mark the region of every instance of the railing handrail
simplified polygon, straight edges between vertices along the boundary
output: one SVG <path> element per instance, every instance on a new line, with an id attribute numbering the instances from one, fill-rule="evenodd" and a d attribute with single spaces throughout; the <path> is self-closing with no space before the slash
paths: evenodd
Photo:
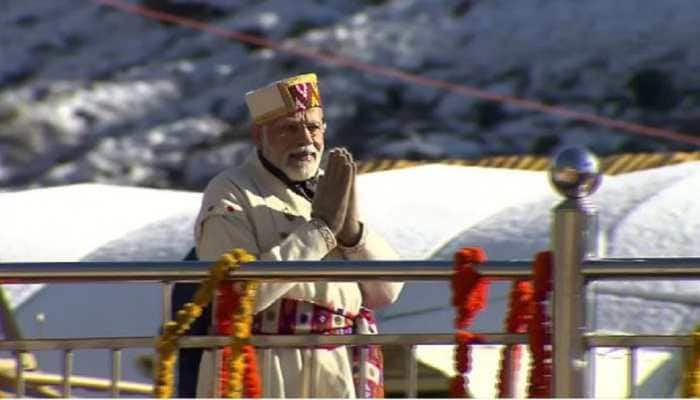
<path id="1" fill-rule="evenodd" d="M 242 280 L 303 281 L 324 281 L 395 280 L 407 281 L 414 280 L 443 280 L 451 278 L 453 262 L 445 260 L 403 260 L 369 261 L 325 260 L 323 261 L 256 261 L 245 265 L 231 274 L 232 278 Z M 0 281 L 7 283 L 29 283 L 59 281 L 67 282 L 111 280 L 124 281 L 190 281 L 200 280 L 208 276 L 208 269 L 213 265 L 212 261 L 133 262 L 52 262 L 0 263 Z M 526 260 L 514 261 L 490 261 L 480 266 L 481 271 L 490 276 L 507 278 L 524 277 L 530 274 L 531 262 Z"/>
<path id="2" fill-rule="evenodd" d="M 402 333 L 398 334 L 352 335 L 337 336 L 325 335 L 255 335 L 250 338 L 250 343 L 259 348 L 296 347 L 384 345 L 451 345 L 455 343 L 455 335 L 451 333 Z M 0 351 L 29 351 L 107 349 L 153 348 L 158 337 L 144 336 L 138 337 L 62 338 L 27 339 L 0 341 Z M 693 335 L 621 335 L 589 333 L 583 336 L 588 348 L 597 347 L 615 347 L 624 348 L 647 347 L 688 347 L 693 345 Z M 230 336 L 186 336 L 178 339 L 178 348 L 202 348 L 223 347 L 230 344 Z M 528 344 L 528 334 L 490 333 L 479 333 L 480 339 L 479 346 L 495 345 Z"/>
<path id="3" fill-rule="evenodd" d="M 348 261 L 344 260 L 322 261 L 255 261 L 232 273 L 232 279 L 246 280 L 293 281 L 343 281 L 378 280 L 424 281 L 449 279 L 452 275 L 452 261 L 434 260 Z M 0 282 L 7 283 L 89 282 L 104 281 L 194 281 L 206 278 L 211 261 L 176 261 L 162 262 L 132 261 L 128 262 L 48 262 L 0 263 Z M 700 258 L 669 258 L 608 258 L 583 261 L 581 272 L 587 280 L 614 279 L 637 279 L 646 278 L 663 279 L 700 278 Z M 497 260 L 483 263 L 478 267 L 481 274 L 487 277 L 509 279 L 531 276 L 531 260 Z"/>
<path id="4" fill-rule="evenodd" d="M 269 335 L 257 334 L 251 336 L 250 343 L 259 348 L 286 347 L 299 347 L 380 345 L 431 345 L 454 344 L 455 338 L 454 333 L 401 333 L 397 334 L 349 335 Z M 101 349 L 153 348 L 158 337 L 142 336 L 135 337 L 64 338 L 49 338 L 0 341 L 0 351 L 34 351 L 57 350 Z M 230 345 L 230 336 L 184 336 L 178 339 L 178 348 L 199 348 L 222 347 Z M 526 344 L 528 340 L 527 334 L 489 333 L 482 333 L 481 345 Z"/>

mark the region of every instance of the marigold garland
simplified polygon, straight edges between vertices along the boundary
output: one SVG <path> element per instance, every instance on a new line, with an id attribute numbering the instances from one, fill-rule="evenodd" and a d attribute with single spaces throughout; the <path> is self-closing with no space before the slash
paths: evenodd
<path id="1" fill-rule="evenodd" d="M 237 284 L 224 283 L 219 291 L 217 313 L 217 333 L 231 335 L 230 345 L 223 350 L 221 368 L 219 372 L 220 386 L 220 395 L 224 396 L 228 393 L 230 397 L 238 398 L 242 397 L 253 398 L 260 397 L 262 393 L 260 379 L 257 370 L 257 361 L 255 348 L 247 342 L 250 336 L 253 317 L 253 301 L 258 284 L 254 282 L 245 282 Z M 227 315 L 228 310 L 234 310 L 232 315 Z"/>
<path id="2" fill-rule="evenodd" d="M 683 383 L 683 397 L 700 397 L 700 325 L 697 325 L 691 336 L 693 343 L 688 355 L 689 357 L 686 366 Z"/>
<path id="3" fill-rule="evenodd" d="M 486 307 L 489 280 L 478 273 L 473 265 L 481 263 L 487 260 L 486 253 L 480 248 L 464 248 L 455 254 L 454 272 L 451 280 L 453 296 L 452 303 L 456 310 L 455 326 L 456 330 L 456 340 L 457 346 L 455 356 L 457 375 L 451 380 L 449 391 L 451 398 L 462 398 L 468 396 L 468 380 L 467 375 L 471 368 L 470 345 L 482 342 L 480 336 L 463 330 L 470 325 L 479 311 Z"/>
<path id="4" fill-rule="evenodd" d="M 530 383 L 528 389 L 528 396 L 532 398 L 547 398 L 551 397 L 552 360 L 551 329 L 550 319 L 547 315 L 546 310 L 547 297 L 552 288 L 552 255 L 550 251 L 537 253 L 534 263 L 534 290 L 531 313 L 532 317 L 529 324 L 529 343 L 532 360 L 530 374 Z"/>
<path id="5" fill-rule="evenodd" d="M 526 333 L 531 317 L 529 308 L 533 298 L 533 288 L 531 282 L 524 280 L 516 280 L 512 286 L 510 297 L 508 312 L 505 323 L 505 328 L 507 333 Z M 496 386 L 498 398 L 510 397 L 514 397 L 513 388 L 514 376 L 519 367 L 519 361 L 521 354 L 521 345 L 506 345 L 502 350 L 501 363 L 498 380 Z"/>
<path id="6" fill-rule="evenodd" d="M 155 376 L 154 393 L 157 398 L 172 398 L 174 385 L 174 375 L 173 371 L 177 358 L 177 340 L 189 329 L 191 325 L 202 313 L 203 308 L 207 306 L 212 300 L 214 292 L 227 277 L 230 272 L 239 268 L 240 264 L 254 261 L 255 257 L 242 249 L 236 249 L 221 256 L 217 262 L 210 268 L 208 277 L 201 282 L 191 302 L 186 303 L 181 310 L 177 311 L 175 321 L 169 321 L 164 324 L 162 333 L 156 343 L 156 351 L 158 358 Z M 234 385 L 230 394 L 235 393 L 236 389 L 240 392 L 240 387 Z M 245 327 L 241 327 L 241 331 L 245 331 Z M 247 320 L 243 319 L 243 324 Z"/>

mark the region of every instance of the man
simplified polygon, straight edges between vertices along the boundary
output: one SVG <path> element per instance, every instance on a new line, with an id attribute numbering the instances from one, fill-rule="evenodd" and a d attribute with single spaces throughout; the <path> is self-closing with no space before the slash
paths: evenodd
<path id="1" fill-rule="evenodd" d="M 214 260 L 234 248 L 246 249 L 262 260 L 312 260 L 337 259 L 358 260 L 398 258 L 393 249 L 359 219 L 355 193 L 356 165 L 346 149 L 334 149 L 329 152 L 325 173 L 321 174 L 319 167 L 324 149 L 325 124 L 316 74 L 305 74 L 282 80 L 246 94 L 246 101 L 253 120 L 252 134 L 257 150 L 241 166 L 230 168 L 215 177 L 206 188 L 195 228 L 197 255 L 204 260 Z M 375 308 L 394 303 L 403 284 L 386 282 L 296 282 L 262 283 L 256 292 L 254 334 L 334 334 L 377 333 L 365 308 Z M 357 353 L 345 347 L 310 349 L 273 349 L 269 367 L 260 356 L 259 371 L 272 371 L 270 375 L 262 377 L 265 386 L 272 388 L 263 397 L 354 397 L 358 394 L 352 372 L 359 370 Z M 367 366 L 367 386 L 363 388 L 365 396 L 382 395 L 381 355 L 371 351 Z M 198 395 L 212 396 L 212 361 L 206 353 L 201 363 Z"/>

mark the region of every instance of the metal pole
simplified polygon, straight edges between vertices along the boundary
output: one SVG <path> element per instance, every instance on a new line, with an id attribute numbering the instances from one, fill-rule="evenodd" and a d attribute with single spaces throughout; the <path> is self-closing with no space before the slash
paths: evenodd
<path id="1" fill-rule="evenodd" d="M 246 280 L 284 282 L 349 281 L 379 280 L 384 281 L 435 281 L 449 279 L 452 275 L 452 261 L 438 260 L 414 261 L 410 260 L 392 261 L 323 261 L 293 262 L 289 261 L 252 263 L 233 273 L 234 280 Z M 10 280 L 15 283 L 83 282 L 160 282 L 164 279 L 179 281 L 201 280 L 209 275 L 203 263 L 201 268 L 191 266 L 192 262 L 188 262 L 179 269 L 176 263 L 155 267 L 147 263 L 128 262 L 88 263 L 81 267 L 82 262 L 68 263 L 47 262 L 37 263 L 0 263 L 0 280 Z M 696 279 L 700 273 L 700 257 L 638 258 L 607 258 L 599 260 L 586 260 L 583 265 L 583 273 L 587 280 L 620 279 Z M 483 276 L 496 279 L 512 279 L 527 278 L 531 276 L 532 260 L 494 260 L 479 265 L 478 270 Z M 587 252 L 592 254 L 596 251 L 591 243 Z"/>
<path id="2" fill-rule="evenodd" d="M 597 306 L 597 301 L 596 282 L 589 282 L 586 286 L 586 314 L 586 324 L 588 332 L 594 333 L 597 328 L 597 318 L 596 314 Z M 589 397 L 595 397 L 596 386 L 595 385 L 597 348 L 593 347 L 587 348 L 586 352 L 587 370 L 584 385 L 584 396 Z"/>
<path id="3" fill-rule="evenodd" d="M 117 349 L 112 349 L 111 354 L 111 378 L 110 395 L 114 398 L 119 397 L 119 383 L 121 379 L 121 350 Z"/>
<path id="4" fill-rule="evenodd" d="M 452 260 L 398 260 L 386 261 L 324 260 L 322 261 L 258 261 L 245 265 L 231 274 L 231 278 L 237 280 L 254 280 L 300 282 L 327 281 L 361 281 L 368 280 L 391 281 L 423 280 L 425 281 L 449 279 L 452 275 Z M 207 278 L 212 261 L 164 262 L 145 262 L 66 262 L 10 263 L 0 262 L 0 280 L 16 283 L 85 282 L 120 281 L 127 282 L 197 281 Z M 490 277 L 508 279 L 530 276 L 531 263 L 528 259 L 519 261 L 494 261 L 486 262 L 479 266 L 479 272 Z"/>
<path id="5" fill-rule="evenodd" d="M 581 383 L 583 377 L 580 369 L 576 367 L 575 362 L 583 359 L 583 315 L 584 302 L 581 297 L 582 291 L 582 276 L 579 269 L 582 252 L 583 237 L 581 233 L 585 223 L 583 214 L 576 203 L 570 200 L 566 200 L 555 209 L 552 241 L 554 254 L 552 335 L 553 341 L 553 363 L 554 397 L 582 397 Z"/>
<path id="6" fill-rule="evenodd" d="M 628 364 L 627 368 L 628 372 L 628 397 L 632 398 L 636 397 L 637 368 L 637 353 L 638 349 L 635 347 L 631 347 L 628 349 L 629 353 Z"/>
<path id="7" fill-rule="evenodd" d="M 586 198 L 596 190 L 600 183 L 601 176 L 597 159 L 583 148 L 572 147 L 563 150 L 556 157 L 550 170 L 550 179 L 555 188 L 566 197 L 553 211 L 552 237 L 551 242 L 554 255 L 553 284 L 552 342 L 553 346 L 552 372 L 553 378 L 553 397 L 583 397 L 583 386 L 586 355 L 583 336 L 586 331 L 585 320 L 585 300 L 583 286 L 582 261 L 587 257 L 598 255 L 597 211 Z"/>
<path id="8" fill-rule="evenodd" d="M 71 376 L 73 372 L 73 350 L 67 350 L 64 352 L 63 365 L 63 390 L 62 395 L 66 398 L 71 398 Z"/>
<path id="9" fill-rule="evenodd" d="M 587 205 L 590 212 L 587 219 L 587 228 L 585 232 L 586 244 L 585 242 L 583 261 L 603 258 L 606 254 L 604 234 L 600 229 L 597 208 L 590 204 Z M 597 300 L 596 281 L 586 281 L 584 274 L 582 286 L 583 302 L 583 307 L 585 327 L 585 332 L 595 332 L 597 328 Z M 583 346 L 586 371 L 584 372 L 583 391 L 583 396 L 588 397 L 595 397 L 596 351 L 593 347 Z M 583 273 L 583 267 L 579 266 L 580 273 Z"/>
<path id="10" fill-rule="evenodd" d="M 171 314 L 173 310 L 171 310 L 172 292 L 173 286 L 173 282 L 163 282 L 162 291 L 162 322 L 164 326 L 171 318 Z"/>
<path id="11" fill-rule="evenodd" d="M 417 398 L 417 382 L 418 378 L 417 367 L 417 362 L 416 345 L 409 345 L 405 346 L 406 354 L 406 359 L 405 363 L 406 367 L 405 385 L 405 398 Z"/>
<path id="12" fill-rule="evenodd" d="M 16 362 L 15 367 L 15 377 L 16 381 L 15 384 L 16 398 L 22 398 L 26 396 L 26 384 L 24 374 L 24 367 L 22 363 L 22 356 L 25 352 L 19 351 L 15 353 L 15 358 Z"/>

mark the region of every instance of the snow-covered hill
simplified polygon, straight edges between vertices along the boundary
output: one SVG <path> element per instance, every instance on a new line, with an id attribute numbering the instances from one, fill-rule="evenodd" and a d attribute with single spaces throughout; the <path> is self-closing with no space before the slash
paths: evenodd
<path id="1" fill-rule="evenodd" d="M 600 154 L 623 150 L 681 148 L 685 146 L 624 135 L 620 132 L 478 99 L 269 50 L 204 33 L 135 16 L 89 0 L 1 0 L 0 13 L 0 186 L 22 187 L 97 182 L 179 189 L 198 189 L 217 172 L 250 151 L 243 93 L 264 83 L 298 72 L 319 72 L 332 144 L 348 145 L 360 159 L 383 157 L 467 157 L 499 153 L 547 152 L 564 143 L 584 143 Z M 127 0 L 220 26 L 292 45 L 335 54 L 498 93 L 557 104 L 579 111 L 691 133 L 698 131 L 700 92 L 699 8 L 694 0 L 582 1 L 570 0 L 432 0 L 352 0 L 337 2 L 318 0 L 242 0 L 234 1 L 198 0 Z"/>

